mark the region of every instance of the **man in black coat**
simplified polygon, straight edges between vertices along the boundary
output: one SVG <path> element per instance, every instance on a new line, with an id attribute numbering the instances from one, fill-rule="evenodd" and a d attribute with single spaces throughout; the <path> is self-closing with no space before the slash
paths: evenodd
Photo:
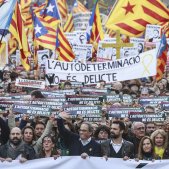
<path id="1" fill-rule="evenodd" d="M 102 143 L 101 146 L 103 156 L 107 159 L 108 157 L 119 158 L 124 158 L 122 159 L 126 160 L 130 158 L 134 158 L 134 146 L 131 142 L 127 141 L 122 138 L 122 135 L 125 129 L 125 126 L 123 122 L 119 121 L 114 121 L 111 126 L 110 131 L 110 137 L 112 138 Z"/>
<path id="2" fill-rule="evenodd" d="M 69 150 L 69 155 L 73 156 L 77 156 L 81 155 L 81 157 L 85 159 L 85 158 L 89 156 L 93 156 L 100 157 L 101 155 L 101 149 L 100 144 L 91 138 L 92 132 L 92 128 L 91 124 L 87 122 L 83 122 L 80 127 L 79 134 L 79 135 L 68 130 L 64 127 L 63 119 L 69 118 L 69 116 L 66 112 L 62 112 L 59 114 L 59 118 L 57 120 L 58 129 L 60 134 L 63 138 Z"/>
<path id="3" fill-rule="evenodd" d="M 22 139 L 21 131 L 18 127 L 13 127 L 10 133 L 9 140 L 5 145 L 0 146 L 0 161 L 7 161 L 11 162 L 13 160 L 19 159 L 20 162 L 25 162 L 27 160 L 31 160 L 35 158 L 35 153 L 34 149 L 30 146 L 24 143 Z"/>

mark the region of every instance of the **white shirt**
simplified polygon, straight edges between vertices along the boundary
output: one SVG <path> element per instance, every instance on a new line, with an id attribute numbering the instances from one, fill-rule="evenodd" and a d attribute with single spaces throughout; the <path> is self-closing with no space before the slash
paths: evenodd
<path id="1" fill-rule="evenodd" d="M 82 140 L 80 137 L 79 139 L 83 145 L 84 146 L 88 144 L 91 140 L 91 136 L 90 138 L 86 140 Z"/>
<path id="2" fill-rule="evenodd" d="M 123 143 L 123 138 L 122 141 L 120 144 L 116 144 L 111 140 L 110 144 L 111 144 L 117 154 L 121 148 Z"/>

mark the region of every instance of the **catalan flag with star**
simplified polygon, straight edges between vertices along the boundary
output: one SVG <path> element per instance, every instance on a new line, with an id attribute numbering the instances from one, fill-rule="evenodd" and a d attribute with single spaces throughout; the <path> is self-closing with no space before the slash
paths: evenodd
<path id="1" fill-rule="evenodd" d="M 109 17 L 108 20 L 105 25 L 107 29 L 114 30 L 114 31 L 119 30 L 123 34 L 134 37 L 138 37 L 142 35 L 146 28 L 147 23 L 148 24 L 157 24 L 161 22 L 168 22 L 169 20 L 169 9 L 159 0 L 118 0 L 116 4 Z"/>
<path id="2" fill-rule="evenodd" d="M 51 26 L 42 16 L 38 15 L 34 15 L 34 24 L 35 36 L 36 44 L 40 45 L 45 48 L 53 50 L 55 50 L 56 46 L 55 47 L 56 43 L 56 29 Z"/>

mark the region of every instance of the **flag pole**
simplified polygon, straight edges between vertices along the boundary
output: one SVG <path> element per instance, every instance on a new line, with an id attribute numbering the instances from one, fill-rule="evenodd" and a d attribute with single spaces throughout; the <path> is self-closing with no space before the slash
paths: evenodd
<path id="1" fill-rule="evenodd" d="M 118 0 L 116 0 L 112 8 L 111 9 L 111 10 L 108 15 L 106 20 L 105 23 L 106 25 L 106 23 L 108 20 L 108 19 L 110 16 L 112 12 L 116 6 L 118 2 Z"/>
<path id="2" fill-rule="evenodd" d="M 118 0 L 116 0 L 111 10 L 108 15 L 104 24 L 105 25 L 108 20 L 108 19 L 110 16 L 113 10 L 116 6 L 118 2 Z M 95 41 L 96 43 L 100 35 L 100 31 Z"/>
<path id="3" fill-rule="evenodd" d="M 5 33 L 5 29 L 4 28 L 0 41 L 0 45 L 2 41 Z"/>

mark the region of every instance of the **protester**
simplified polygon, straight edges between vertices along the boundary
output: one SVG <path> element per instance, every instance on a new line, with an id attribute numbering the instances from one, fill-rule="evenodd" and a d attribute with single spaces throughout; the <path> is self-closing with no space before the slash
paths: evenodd
<path id="1" fill-rule="evenodd" d="M 139 144 L 141 140 L 145 135 L 145 124 L 141 122 L 134 122 L 132 125 L 132 134 L 134 134 L 126 139 L 130 141 L 134 144 L 134 154 L 137 154 L 138 152 L 138 150 Z"/>
<path id="2" fill-rule="evenodd" d="M 71 0 L 68 5 L 62 0 L 58 0 L 57 7 L 64 9 L 65 15 L 60 10 L 60 16 L 56 18 L 62 18 L 62 21 L 58 28 L 62 27 L 61 31 L 57 30 L 54 23 L 57 19 L 47 15 L 55 9 L 55 4 L 49 0 L 42 3 L 38 1 L 37 3 L 20 1 L 21 12 L 17 11 L 17 17 L 12 17 L 12 12 L 9 17 L 4 6 L 9 7 L 12 2 L 0 0 L 0 7 L 2 24 L 0 24 L 0 32 L 1 36 L 0 47 L 0 162 L 16 160 L 23 162 L 37 158 L 44 158 L 64 156 L 82 156 L 81 160 L 87 158 L 88 162 L 94 159 L 88 157 L 103 157 L 107 160 L 109 158 L 120 158 L 124 160 L 132 159 L 153 161 L 158 160 L 169 159 L 169 119 L 168 115 L 169 107 L 169 78 L 168 47 L 169 41 L 161 36 L 165 31 L 166 38 L 169 38 L 168 28 L 166 23 L 161 23 L 153 26 L 153 19 L 148 26 L 135 28 L 134 25 L 126 22 L 132 29 L 125 28 L 125 36 L 120 29 L 120 37 L 113 29 L 113 25 L 104 24 L 105 18 L 110 19 L 114 9 L 116 15 L 122 10 L 118 17 L 114 16 L 112 18 L 120 19 L 120 25 L 117 20 L 116 27 L 123 28 L 124 22 L 126 16 L 130 22 L 130 14 L 134 19 L 137 7 L 141 2 L 133 4 L 124 4 L 120 1 L 115 4 L 109 16 L 108 13 L 113 5 L 113 1 L 108 0 L 104 1 L 98 1 L 101 12 L 101 25 L 99 15 L 98 6 L 93 6 L 96 12 L 92 14 L 88 25 L 87 22 L 91 8 L 92 2 L 88 0 L 78 1 Z M 159 11 L 158 19 L 167 21 L 168 17 L 167 8 L 159 1 L 153 6 L 153 1 L 149 2 L 149 6 L 145 5 L 148 11 L 150 7 L 153 12 Z M 6 36 L 3 28 L 7 28 L 6 18 L 13 18 Z M 132 43 L 134 51 L 127 47 L 119 47 L 118 41 L 119 39 L 120 45 L 129 46 L 125 43 Z M 111 48 L 105 48 L 103 43 L 114 43 Z M 138 168 L 151 163 L 152 162 L 143 162 L 138 164 Z M 21 21 L 19 26 L 15 19 L 17 18 L 23 19 L 23 26 Z M 35 31 L 33 31 L 32 22 L 32 18 L 34 18 Z M 135 22 L 142 22 L 139 18 L 135 18 Z M 101 26 L 102 25 L 105 31 L 101 32 Z M 72 24 L 75 20 L 80 23 Z M 140 38 L 130 37 L 136 35 Z M 51 23 L 46 23 L 49 18 Z M 73 13 L 73 19 L 69 18 Z M 151 53 L 146 55 L 145 51 Z M 156 9 L 152 7 L 156 5 Z M 15 29 L 11 28 L 15 25 Z M 126 35 L 130 32 L 130 36 Z M 41 23 L 43 19 L 44 24 Z M 19 16 L 20 12 L 22 17 Z M 118 58 L 120 52 L 120 58 Z"/>
<path id="3" fill-rule="evenodd" d="M 123 122 L 119 121 L 114 121 L 111 126 L 110 131 L 110 139 L 106 141 L 101 144 L 102 152 L 103 156 L 107 159 L 107 157 L 119 158 L 123 158 L 124 160 L 128 160 L 130 158 L 134 158 L 134 146 L 131 142 L 127 141 L 122 138 L 122 135 L 125 129 L 125 126 Z"/>
<path id="4" fill-rule="evenodd" d="M 155 131 L 151 134 L 151 138 L 155 147 L 154 148 L 155 154 L 157 159 L 168 159 L 169 157 L 168 141 L 168 137 L 166 132 L 164 130 L 160 129 L 159 129 Z"/>
<path id="5" fill-rule="evenodd" d="M 149 136 L 156 130 L 156 124 L 153 122 L 147 122 L 146 125 L 146 135 Z"/>
<path id="6" fill-rule="evenodd" d="M 45 136 L 42 140 L 42 149 L 38 156 L 38 158 L 41 158 L 54 157 L 54 159 L 58 159 L 56 158 L 60 156 L 59 151 L 58 152 L 55 146 L 55 141 L 53 137 L 49 135 Z"/>
<path id="7" fill-rule="evenodd" d="M 8 142 L 0 147 L 0 157 L 4 159 L 6 161 L 11 162 L 12 160 L 19 159 L 19 160 L 21 163 L 27 161 L 25 160 L 30 160 L 35 159 L 35 152 L 32 147 L 31 147 L 23 142 L 22 139 L 21 130 L 19 128 L 15 127 L 11 130 Z"/>
<path id="8" fill-rule="evenodd" d="M 141 139 L 139 146 L 138 153 L 136 160 L 136 161 L 141 160 L 148 160 L 153 161 L 155 158 L 154 145 L 151 139 L 149 138 L 151 137 L 145 136 Z"/>
<path id="9" fill-rule="evenodd" d="M 110 130 L 107 126 L 103 125 L 101 126 L 99 126 L 94 133 L 94 137 L 96 141 L 100 143 L 105 141 L 106 140 L 110 137 Z"/>
<path id="10" fill-rule="evenodd" d="M 81 157 L 85 159 L 89 156 L 101 156 L 101 149 L 100 144 L 96 142 L 91 138 L 92 134 L 92 127 L 90 123 L 85 122 L 81 124 L 79 132 L 79 135 L 71 132 L 64 127 L 62 117 L 64 119 L 69 118 L 68 114 L 64 112 L 62 112 L 58 115 L 61 117 L 60 120 L 58 117 L 57 121 L 59 133 L 61 134 L 68 145 L 69 151 L 71 156 L 81 155 Z"/>

